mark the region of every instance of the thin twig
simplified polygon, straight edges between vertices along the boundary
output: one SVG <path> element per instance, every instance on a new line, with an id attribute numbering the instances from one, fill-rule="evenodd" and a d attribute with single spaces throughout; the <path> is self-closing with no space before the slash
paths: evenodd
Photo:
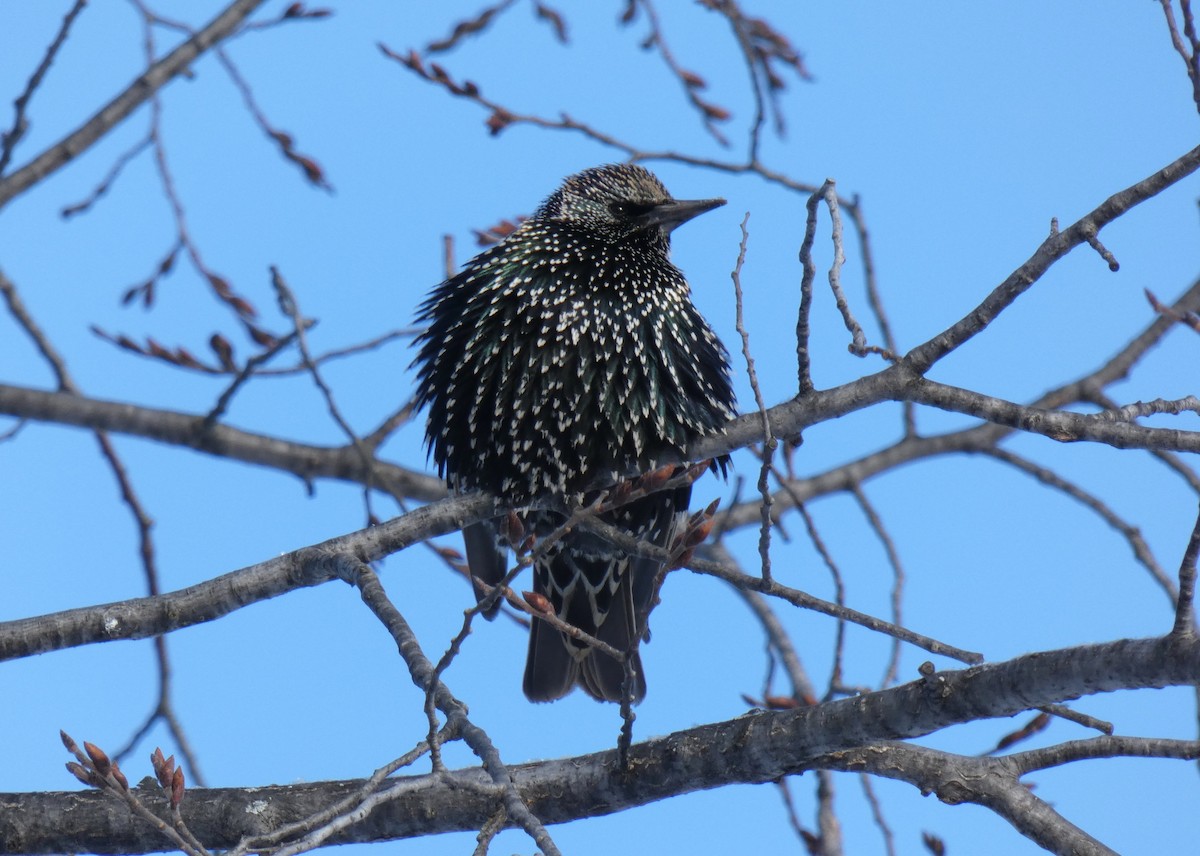
<path id="1" fill-rule="evenodd" d="M 922 649 L 970 664 L 983 662 L 983 655 L 951 646 L 873 616 L 817 598 L 804 592 L 773 582 L 765 585 L 761 579 L 745 573 L 722 562 L 704 558 L 698 555 L 686 566 L 693 572 L 718 578 L 740 588 L 779 598 L 802 608 L 812 609 L 817 612 L 895 637 Z M 627 549 L 655 557 L 661 554 L 650 545 L 639 548 L 635 543 Z M 602 532 L 614 542 L 624 534 L 607 527 Z"/>
<path id="2" fill-rule="evenodd" d="M 178 244 L 184 248 L 194 268 L 209 285 L 218 300 L 234 311 L 238 317 L 254 333 L 257 329 L 251 324 L 256 312 L 250 303 L 235 293 L 227 280 L 208 267 L 191 235 L 184 206 L 168 162 L 167 151 L 161 135 L 162 102 L 156 91 L 150 95 L 150 120 L 149 137 L 162 190 L 171 211 L 176 230 Z M 158 19 L 145 5 L 143 0 L 130 0 L 142 13 L 143 49 L 147 65 L 154 66 L 156 50 L 153 25 Z M 152 288 L 155 280 L 151 279 L 146 286 Z M 199 38 L 197 33 L 192 40 Z"/>
<path id="3" fill-rule="evenodd" d="M 60 215 L 63 219 L 67 219 L 87 211 L 97 202 L 107 194 L 125 167 L 150 146 L 153 142 L 152 138 L 148 135 L 117 157 L 109 171 L 87 197 L 79 202 L 66 206 L 60 210 Z"/>
<path id="4" fill-rule="evenodd" d="M 816 266 L 812 256 L 812 249 L 815 241 L 819 201 L 830 180 L 827 179 L 821 188 L 811 193 L 806 203 L 806 221 L 804 234 L 799 251 L 799 258 L 802 268 L 799 308 L 796 329 L 798 372 L 798 393 L 801 397 L 814 389 L 811 373 L 810 332 L 810 321 L 813 298 L 813 283 L 816 272 Z"/>
<path id="5" fill-rule="evenodd" d="M 1200 111 L 1200 44 L 1196 37 L 1196 31 L 1189 0 L 1182 0 L 1181 4 L 1184 18 L 1185 33 L 1189 36 L 1190 46 L 1185 44 L 1178 31 L 1171 0 L 1159 0 L 1164 13 L 1173 46 L 1185 64 L 1186 71 L 1193 88 L 1193 100 Z"/>
<path id="6" fill-rule="evenodd" d="M 363 600 L 394 638 L 414 683 L 420 688 L 432 692 L 436 706 L 447 716 L 447 726 L 454 724 L 461 730 L 462 738 L 482 762 L 492 781 L 502 789 L 502 803 L 510 819 L 524 829 L 547 856 L 560 856 L 560 852 L 542 822 L 533 815 L 513 783 L 512 777 L 488 735 L 468 719 L 466 707 L 454 697 L 436 674 L 434 666 L 424 655 L 410 626 L 387 597 L 377 576 L 369 567 L 346 557 L 353 570 L 347 569 L 353 582 L 359 589 Z"/>
<path id="7" fill-rule="evenodd" d="M 835 300 L 836 307 L 842 316 L 845 327 L 851 334 L 852 340 L 849 346 L 850 352 L 860 356 L 865 356 L 868 352 L 865 335 L 860 325 L 850 309 L 848 301 L 841 286 L 840 273 L 845 261 L 842 219 L 835 184 L 832 179 L 827 179 L 821 189 L 821 194 L 826 203 L 831 219 L 831 240 L 833 247 L 833 255 L 828 274 L 828 281 Z"/>
<path id="8" fill-rule="evenodd" d="M 14 101 L 15 114 L 12 126 L 7 132 L 0 133 L 0 176 L 4 173 L 10 163 L 13 151 L 28 129 L 30 124 L 26 115 L 29 101 L 37 90 L 67 37 L 73 23 L 86 4 L 88 0 L 76 0 L 64 17 L 58 31 L 20 95 Z"/>
<path id="9" fill-rule="evenodd" d="M 650 34 L 643 42 L 644 47 L 655 47 L 672 74 L 681 84 L 690 104 L 699 114 L 706 130 L 722 146 L 729 146 L 729 140 L 715 124 L 720 121 L 727 121 L 730 117 L 729 111 L 702 98 L 699 93 L 705 86 L 703 80 L 694 73 L 683 68 L 678 62 L 668 45 L 654 5 L 650 0 L 633 0 L 646 15 L 650 28 Z"/>
<path id="10" fill-rule="evenodd" d="M 795 508 L 801 516 L 811 543 L 829 572 L 834 588 L 836 606 L 840 609 L 845 609 L 846 593 L 842 574 L 828 547 L 821 536 L 816 526 L 815 521 L 804 504 L 800 503 Z M 846 629 L 846 621 L 842 616 L 836 619 L 834 650 L 829 683 L 823 700 L 831 700 L 843 683 L 843 660 Z"/>
<path id="11" fill-rule="evenodd" d="M 280 309 L 293 322 L 293 331 L 302 360 L 321 394 L 331 417 L 346 436 L 360 456 L 364 472 L 367 476 L 362 492 L 368 523 L 374 522 L 376 518 L 372 509 L 372 492 L 376 483 L 372 477 L 375 467 L 374 452 L 362 440 L 344 417 L 337 405 L 331 389 L 324 380 L 318 367 L 312 357 L 308 346 L 306 332 L 311 323 L 302 317 L 296 299 L 277 268 L 273 264 L 270 268 L 273 287 L 277 293 Z"/>
<path id="12" fill-rule="evenodd" d="M 889 856 L 896 856 L 895 841 L 894 834 L 883 813 L 881 804 L 875 792 L 871 778 L 868 774 L 862 773 L 859 778 L 865 798 L 870 807 L 873 819 L 883 838 L 885 853 Z"/>
<path id="13" fill-rule="evenodd" d="M 278 339 L 264 351 L 250 357 L 234 379 L 218 397 L 216 403 L 203 420 L 206 431 L 224 416 L 236 392 L 257 373 L 259 367 L 270 361 L 273 357 L 292 344 L 298 337 L 294 331 Z M 306 321 L 309 326 L 314 322 Z"/>
<path id="14" fill-rule="evenodd" d="M 1179 576 L 1179 592 L 1175 620 L 1171 635 L 1178 638 L 1190 639 L 1196 635 L 1194 599 L 1197 573 L 1197 558 L 1200 553 L 1200 516 L 1199 514 L 1180 565 Z"/>
<path id="15" fill-rule="evenodd" d="M 891 621 L 898 626 L 903 626 L 903 597 L 906 577 L 899 553 L 893 540 L 884 525 L 881 517 L 866 495 L 861 484 L 855 483 L 850 489 L 870 527 L 884 548 L 892 572 L 893 580 L 890 596 Z M 885 688 L 898 680 L 901 651 L 899 639 L 894 639 L 891 648 L 891 653 L 880 686 Z"/>
<path id="16" fill-rule="evenodd" d="M 855 227 L 859 249 L 859 257 L 869 306 L 874 316 L 884 344 L 883 352 L 893 356 L 900 352 L 878 287 L 870 235 L 863 210 L 861 199 L 856 195 L 851 206 L 842 205 L 841 209 L 846 211 Z M 916 435 L 915 414 L 915 407 L 912 402 L 904 401 L 902 405 L 902 422 L 905 436 L 912 436 Z"/>
<path id="17" fill-rule="evenodd" d="M 833 774 L 827 770 L 818 770 L 816 777 L 817 825 L 818 833 L 813 852 L 819 856 L 843 856 L 841 827 L 834 809 L 834 799 L 835 791 Z"/>
<path id="18" fill-rule="evenodd" d="M 1112 723 L 1074 710 L 1064 705 L 1053 704 L 1041 706 L 1037 709 L 1051 715 L 1100 732 L 1107 735 L 1111 735 L 1115 729 Z"/>
<path id="19" fill-rule="evenodd" d="M 347 817 L 352 812 L 371 811 L 378 802 L 386 801 L 388 793 L 379 793 L 381 786 L 390 775 L 398 770 L 411 765 L 428 752 L 428 744 L 421 742 L 408 752 L 374 771 L 357 791 L 325 807 L 308 818 L 281 826 L 268 835 L 244 839 L 234 848 L 229 851 L 225 856 L 245 856 L 248 852 L 265 850 L 296 837 L 327 826 Z M 443 742 L 456 735 L 446 728 L 439 737 Z M 394 796 L 402 793 L 402 789 L 393 789 L 390 793 Z"/>
<path id="20" fill-rule="evenodd" d="M 758 488 L 761 499 L 761 521 L 758 545 L 761 573 L 764 581 L 771 581 L 771 566 L 770 549 L 772 522 L 771 510 L 773 501 L 768 478 L 778 443 L 772 433 L 766 405 L 750 348 L 750 337 L 744 323 L 743 302 L 743 293 L 741 285 L 741 272 L 745 259 L 748 241 L 747 223 L 750 215 L 747 211 L 741 223 L 741 237 L 736 263 L 731 275 L 735 292 L 735 326 L 742 342 L 742 352 L 746 363 L 748 376 L 762 422 L 763 442 Z"/>

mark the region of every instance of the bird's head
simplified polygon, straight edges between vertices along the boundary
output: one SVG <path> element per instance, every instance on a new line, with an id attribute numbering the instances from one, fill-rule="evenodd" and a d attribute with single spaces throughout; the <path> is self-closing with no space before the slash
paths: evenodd
<path id="1" fill-rule="evenodd" d="M 567 221 L 598 230 L 617 239 L 622 239 L 642 232 L 653 240 L 660 240 L 665 244 L 671 231 L 693 217 L 724 204 L 725 199 L 675 200 L 655 175 L 638 164 L 615 164 L 591 168 L 566 178 L 561 186 L 542 205 L 534 217 Z"/>

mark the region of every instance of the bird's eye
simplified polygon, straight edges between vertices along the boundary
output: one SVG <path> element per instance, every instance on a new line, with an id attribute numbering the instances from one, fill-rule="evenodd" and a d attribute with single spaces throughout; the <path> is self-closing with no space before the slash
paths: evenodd
<path id="1" fill-rule="evenodd" d="M 651 205 L 638 203 L 627 201 L 616 201 L 609 204 L 609 210 L 615 216 L 629 218 L 638 216 L 645 213 L 654 207 Z"/>

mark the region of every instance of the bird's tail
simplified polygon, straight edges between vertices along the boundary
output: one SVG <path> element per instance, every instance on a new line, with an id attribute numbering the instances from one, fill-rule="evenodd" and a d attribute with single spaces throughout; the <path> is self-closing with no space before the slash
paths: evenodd
<path id="1" fill-rule="evenodd" d="M 523 686 L 525 694 L 531 701 L 544 702 L 553 701 L 566 695 L 578 684 L 591 696 L 599 701 L 621 702 L 626 694 L 626 668 L 622 663 L 603 651 L 591 648 L 571 639 L 547 623 L 535 618 L 530 633 L 528 654 Z M 630 597 L 627 610 L 621 600 L 629 597 L 628 580 L 623 580 L 617 594 L 617 602 L 599 628 L 583 628 L 601 641 L 626 654 L 632 677 L 630 698 L 633 703 L 640 702 L 646 693 L 646 683 L 637 644 L 640 640 Z"/>
<path id="2" fill-rule="evenodd" d="M 636 704 L 646 695 L 646 681 L 637 647 L 646 635 L 648 616 L 655 598 L 662 563 L 650 558 L 625 554 L 595 534 L 577 530 L 534 565 L 534 589 L 552 604 L 559 618 L 625 655 L 626 662 L 569 637 L 543 621 L 535 619 L 531 630 L 524 684 L 525 695 L 533 701 L 552 701 L 569 693 L 577 683 L 594 699 L 620 703 L 627 695 Z M 663 548 L 668 544 L 678 522 L 678 509 L 686 509 L 690 496 L 689 486 L 644 497 L 605 514 L 603 520 Z"/>

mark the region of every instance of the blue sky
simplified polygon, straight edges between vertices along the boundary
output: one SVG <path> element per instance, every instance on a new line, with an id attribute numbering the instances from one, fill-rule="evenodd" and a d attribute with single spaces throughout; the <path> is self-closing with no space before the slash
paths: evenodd
<path id="1" fill-rule="evenodd" d="M 861 199 L 871 232 L 880 287 L 902 349 L 918 344 L 960 318 L 1034 251 L 1056 217 L 1065 225 L 1196 145 L 1197 115 L 1157 4 L 985 2 L 966 4 L 746 4 L 774 22 L 804 54 L 814 82 L 788 81 L 786 139 L 767 138 L 762 159 L 775 169 Z M 490 138 L 478 107 L 450 99 L 379 54 L 377 41 L 401 52 L 441 36 L 475 5 L 355 3 L 327 19 L 244 36 L 229 48 L 267 115 L 323 166 L 336 193 L 310 189 L 253 125 L 228 79 L 210 56 L 163 92 L 163 132 L 190 229 L 207 262 L 257 304 L 271 330 L 287 329 L 273 307 L 267 265 L 276 264 L 317 326 L 310 341 L 321 352 L 410 325 L 417 302 L 442 276 L 442 234 L 454 235 L 460 263 L 473 252 L 471 229 L 531 211 L 564 175 L 621 155 L 577 136 L 516 127 Z M 990 460 L 956 457 L 904 468 L 866 484 L 906 564 L 908 626 L 997 660 L 1033 650 L 1164 632 L 1172 614 L 1123 541 L 1092 514 Z M 170 637 L 177 707 L 212 785 L 246 785 L 364 776 L 425 734 L 418 696 L 386 635 L 347 587 L 331 584 L 256 606 Z M 58 210 L 85 197 L 147 127 L 143 108 L 86 154 L 0 213 L 0 262 L 88 395 L 203 413 L 226 383 L 135 359 L 89 334 L 88 325 L 202 352 L 216 329 L 249 347 L 185 263 L 165 281 L 153 312 L 119 305 L 121 291 L 147 277 L 172 243 L 175 229 L 148 156 L 135 160 L 94 211 L 64 223 Z M 1092 370 L 1152 320 L 1142 289 L 1170 301 L 1198 274 L 1195 176 L 1140 207 L 1101 234 L 1122 265 L 1116 275 L 1086 249 L 1067 257 L 986 332 L 934 369 L 932 378 L 1020 402 Z M 90 435 L 74 429 L 32 424 L 0 449 L 1 620 L 143 595 L 134 529 Z M 442 58 L 449 71 L 514 109 L 553 116 L 561 110 L 641 146 L 736 160 L 707 139 L 656 55 L 636 49 L 644 27 L 618 28 L 619 3 L 566 9 L 574 42 L 562 49 L 520 3 L 487 35 Z M 115 441 L 153 518 L 162 584 L 171 590 L 363 526 L 360 491 L 321 481 L 312 497 L 291 477 L 127 438 Z M 736 355 L 731 279 L 742 215 L 750 211 L 750 248 L 742 275 L 747 325 L 769 403 L 794 395 L 794 333 L 804 201 L 749 177 L 650 163 L 678 198 L 725 196 L 730 203 L 677 231 L 673 257 L 689 276 L 697 303 Z M 0 790 L 71 789 L 56 729 L 115 749 L 154 703 L 151 644 L 118 642 L 3 664 L 0 732 L 9 748 Z M 650 691 L 636 724 L 642 737 L 743 714 L 741 695 L 762 690 L 762 635 L 740 602 L 714 581 L 680 572 L 669 579 L 645 656 Z M 615 711 L 580 696 L 535 707 L 520 696 L 524 633 L 505 620 L 479 627 L 446 679 L 511 763 L 609 747 L 620 724 Z M 1195 809 L 1198 785 L 1192 765 L 1156 760 L 1094 762 L 1031 776 L 1043 798 L 1119 852 L 1177 852 L 1185 826 L 1146 822 Z M 797 847 L 773 788 L 738 786 L 551 830 L 565 853 L 610 853 L 616 842 L 700 853 Z M 141 70 L 141 31 L 132 5 L 89 6 L 31 107 L 32 129 L 13 162 L 19 165 L 80 123 Z M 1138 525 L 1167 571 L 1174 572 L 1195 516 L 1195 495 L 1143 454 L 1017 436 L 1005 446 L 1058 469 Z M 1040 851 L 982 808 L 944 806 L 900 783 L 875 781 L 901 853 L 919 852 L 921 829 L 944 837 L 952 853 L 1017 854 Z M 414 549 L 383 562 L 382 580 L 435 658 L 456 630 L 470 594 L 426 552 Z M 229 424 L 315 444 L 344 442 L 309 378 L 257 380 L 233 402 Z M 744 139 L 746 78 L 719 17 L 679 4 L 662 18 L 680 61 L 708 78 L 711 99 L 735 109 L 731 138 Z M 844 573 L 850 606 L 885 616 L 892 572 L 849 496 L 816 500 L 810 509 Z M 412 392 L 408 347 L 396 344 L 325 368 L 346 418 L 365 433 Z M 1195 702 L 1182 689 L 1089 698 L 1077 706 L 1130 734 L 1194 738 Z M 900 415 L 893 406 L 813 427 L 795 458 L 800 473 L 819 472 L 897 439 Z M 0 93 L 6 103 L 18 94 L 68 3 L 0 5 Z M 1112 392 L 1124 402 L 1193 394 L 1198 338 L 1177 330 Z M 821 269 L 813 323 L 816 385 L 843 383 L 880 366 L 851 356 Z M 780 580 L 828 598 L 830 582 L 794 515 L 773 556 Z M 8 317 L 0 317 L 0 380 L 49 389 L 52 376 Z M 815 682 L 827 681 L 834 623 L 781 608 Z M 883 852 L 853 776 L 835 778 L 847 852 Z M 876 684 L 886 663 L 888 640 L 850 630 L 847 682 Z M 1019 722 L 980 723 L 931 737 L 927 744 L 962 752 L 983 751 Z M 383 454 L 407 466 L 424 466 L 418 423 L 396 434 Z M 461 852 L 473 844 L 468 834 L 386 846 L 396 853 Z M 865 325 L 861 268 L 852 251 L 842 280 Z M 921 410 L 917 424 L 930 432 L 971 424 L 964 416 Z M 696 504 L 731 496 L 735 486 L 707 479 L 696 487 Z M 813 776 L 792 782 L 803 818 L 812 818 Z M 533 852 L 528 838 L 505 832 L 494 852 Z M 1058 722 L 1032 746 L 1086 735 Z M 908 648 L 900 672 L 906 681 L 929 655 Z M 752 563 L 755 533 L 739 533 L 732 544 Z M 740 405 L 754 402 L 737 358 Z M 136 754 L 171 744 L 157 729 Z M 748 496 L 758 469 L 739 458 Z M 1195 430 L 1194 414 L 1156 423 Z M 822 226 L 819 264 L 829 263 L 828 226 Z M 218 6 L 193 4 L 197 24 Z"/>

